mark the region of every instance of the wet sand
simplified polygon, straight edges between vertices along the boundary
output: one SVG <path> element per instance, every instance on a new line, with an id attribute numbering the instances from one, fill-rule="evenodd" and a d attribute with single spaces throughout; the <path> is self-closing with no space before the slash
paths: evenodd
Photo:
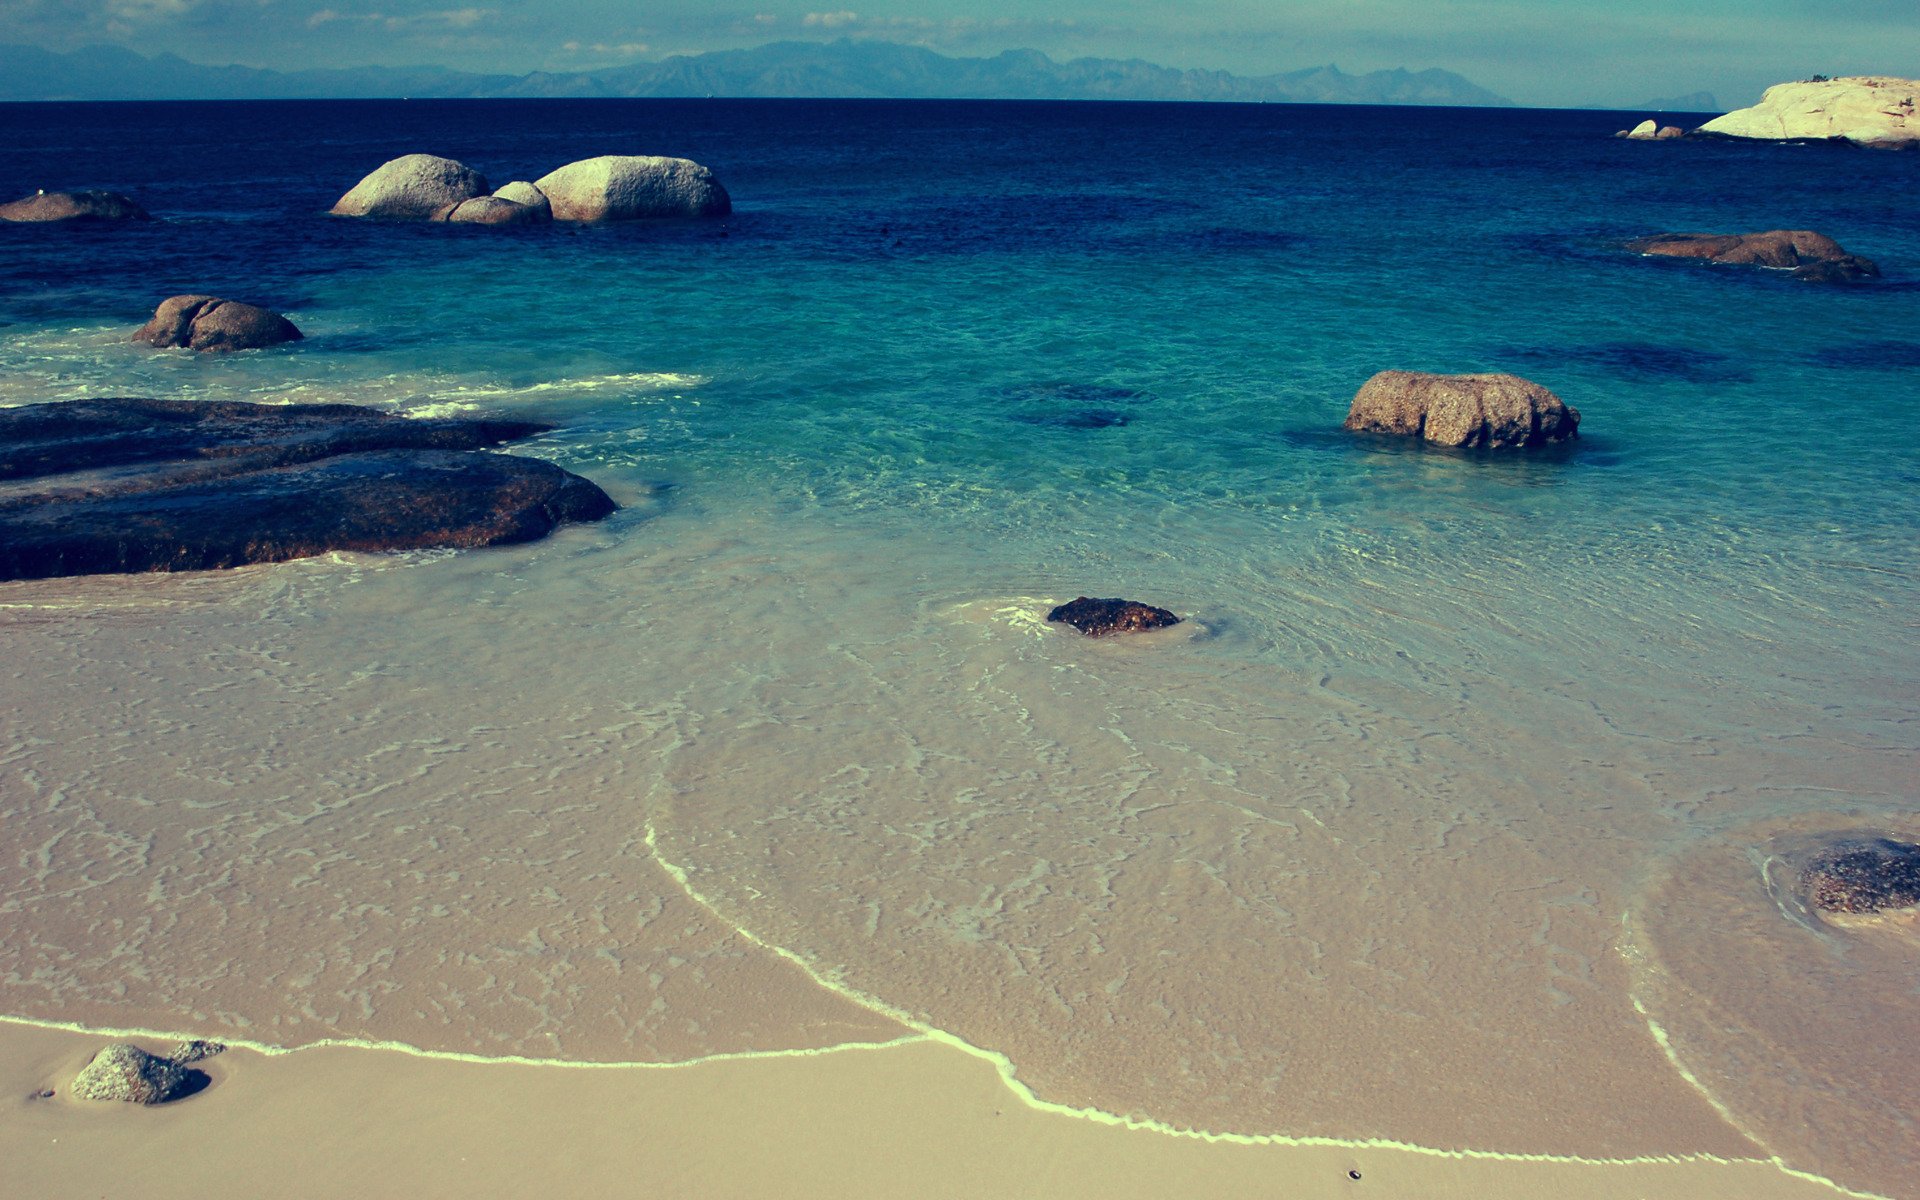
<path id="1" fill-rule="evenodd" d="M 201 1064 L 215 1082 L 196 1097 L 155 1109 L 32 1094 L 65 1085 L 103 1038 L 0 1022 L 0 1159 L 19 1194 L 58 1196 L 138 1194 L 156 1199 L 271 1193 L 291 1198 L 347 1194 L 465 1197 L 506 1195 L 748 1197 L 1088 1197 L 1386 1197 L 1605 1200 L 1677 1195 L 1699 1200 L 1830 1200 L 1839 1193 L 1763 1163 L 1706 1161 L 1597 1164 L 1452 1157 L 1385 1147 L 1235 1145 L 1108 1125 L 1033 1109 L 1010 1094 L 988 1063 L 935 1043 L 656 1068 L 581 1068 L 450 1061 L 354 1048 L 322 1048 L 271 1057 L 237 1049 Z"/>

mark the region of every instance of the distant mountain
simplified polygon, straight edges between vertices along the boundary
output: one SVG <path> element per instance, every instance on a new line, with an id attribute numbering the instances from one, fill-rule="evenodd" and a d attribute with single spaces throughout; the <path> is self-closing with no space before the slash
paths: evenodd
<path id="1" fill-rule="evenodd" d="M 197 65 L 169 54 L 148 58 L 120 47 L 94 46 L 63 55 L 31 47 L 0 45 L 0 100 L 453 97 L 820 97 L 1153 100 L 1505 106 L 1512 103 L 1448 71 L 1399 69 L 1352 76 L 1332 66 L 1258 77 L 1162 67 L 1142 61 L 1083 58 L 1061 63 L 1031 49 L 1008 51 L 992 58 L 951 58 L 917 46 L 844 40 L 828 43 L 782 42 L 747 50 L 720 51 L 585 72 L 482 76 L 435 67 L 281 71 Z"/>

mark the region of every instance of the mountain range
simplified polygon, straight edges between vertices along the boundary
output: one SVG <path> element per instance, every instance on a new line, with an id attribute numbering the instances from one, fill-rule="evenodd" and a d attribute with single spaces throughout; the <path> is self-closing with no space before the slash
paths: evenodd
<path id="1" fill-rule="evenodd" d="M 0 45 L 0 101 L 444 97 L 708 97 L 1070 99 L 1508 106 L 1512 103 L 1449 71 L 1395 69 L 1352 75 L 1331 66 L 1260 76 L 1164 67 L 1138 60 L 1082 58 L 1060 63 L 1035 50 L 1010 50 L 990 58 L 954 58 L 911 45 L 844 39 L 833 42 L 778 42 L 751 49 L 708 52 L 591 71 L 485 75 L 437 67 L 274 70 L 197 64 L 167 53 L 150 57 L 116 46 L 90 46 L 66 54 L 23 45 Z"/>

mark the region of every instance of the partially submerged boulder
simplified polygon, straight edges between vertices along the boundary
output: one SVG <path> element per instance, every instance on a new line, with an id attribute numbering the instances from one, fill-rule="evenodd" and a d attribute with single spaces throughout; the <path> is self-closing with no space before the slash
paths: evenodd
<path id="1" fill-rule="evenodd" d="M 570 163 L 537 180 L 534 186 L 549 199 L 555 220 L 587 222 L 659 218 L 720 216 L 731 212 L 730 196 L 708 168 L 682 158 L 610 155 Z"/>
<path id="2" fill-rule="evenodd" d="M 527 181 L 513 181 L 495 190 L 493 194 L 497 198 L 535 209 L 544 214 L 544 219 L 552 220 L 552 208 L 549 199 L 536 185 Z"/>
<path id="3" fill-rule="evenodd" d="M 1580 414 L 1546 388 L 1511 374 L 1448 375 L 1387 369 L 1371 377 L 1356 394 L 1344 424 L 1349 431 L 1410 436 L 1444 446 L 1494 449 L 1537 445 L 1576 437 Z"/>
<path id="4" fill-rule="evenodd" d="M 148 220 L 151 214 L 130 199 L 118 193 L 100 190 L 69 192 L 41 192 L 0 206 L 0 220 L 19 223 L 35 223 L 69 221 Z"/>
<path id="5" fill-rule="evenodd" d="M 540 460 L 482 450 L 548 428 L 536 423 L 461 419 L 413 420 L 351 405 L 273 405 L 105 398 L 0 409 L 0 482 L 0 519 L 0 581 L 84 574 L 211 569 L 309 556 L 337 550 L 367 551 L 482 546 L 538 539 L 563 523 L 598 520 L 616 509 L 611 499 L 591 482 Z"/>
<path id="6" fill-rule="evenodd" d="M 1652 140 L 1656 138 L 1658 130 L 1657 123 L 1651 119 L 1646 119 L 1628 131 L 1619 135 L 1634 140 Z"/>
<path id="7" fill-rule="evenodd" d="M 1801 892 L 1814 909 L 1834 914 L 1867 915 L 1920 907 L 1920 846 L 1881 837 L 1843 839 L 1815 853 L 1803 867 L 1800 879 Z"/>
<path id="8" fill-rule="evenodd" d="M 179 295 L 163 301 L 147 324 L 133 334 L 133 340 L 162 348 L 186 348 L 204 353 L 260 348 L 303 339 L 303 333 L 286 318 L 261 307 L 206 295 Z"/>
<path id="9" fill-rule="evenodd" d="M 493 225 L 517 225 L 546 223 L 552 220 L 551 209 L 545 206 L 535 207 L 493 195 L 476 197 L 462 202 L 449 212 L 445 219 L 451 222 Z"/>
<path id="10" fill-rule="evenodd" d="M 155 1056 L 130 1043 L 112 1043 L 101 1049 L 75 1079 L 70 1089 L 72 1095 L 80 1099 L 118 1101 L 149 1105 L 160 1104 L 192 1094 L 205 1085 L 207 1076 L 172 1059 Z"/>
<path id="11" fill-rule="evenodd" d="M 1782 83 L 1768 88 L 1757 105 L 1722 115 L 1699 127 L 1698 133 L 1745 139 L 1782 140 L 1837 139 L 1872 148 L 1920 149 L 1920 81 L 1886 76 L 1855 76 Z"/>
<path id="12" fill-rule="evenodd" d="M 1643 254 L 1702 259 L 1714 262 L 1767 267 L 1792 271 L 1797 277 L 1819 282 L 1852 281 L 1881 275 L 1874 261 L 1847 252 L 1829 236 L 1806 230 L 1775 230 L 1748 234 L 1660 234 L 1627 242 L 1626 248 Z"/>
<path id="13" fill-rule="evenodd" d="M 397 219 L 441 219 L 463 202 L 490 192 L 486 178 L 458 161 L 418 152 L 391 160 L 363 178 L 330 209 L 332 215 Z"/>
<path id="14" fill-rule="evenodd" d="M 1048 614 L 1047 621 L 1069 624 L 1088 636 L 1097 637 L 1120 633 L 1134 633 L 1179 624 L 1180 618 L 1168 610 L 1120 598 L 1092 598 L 1083 596 L 1053 609 Z"/>

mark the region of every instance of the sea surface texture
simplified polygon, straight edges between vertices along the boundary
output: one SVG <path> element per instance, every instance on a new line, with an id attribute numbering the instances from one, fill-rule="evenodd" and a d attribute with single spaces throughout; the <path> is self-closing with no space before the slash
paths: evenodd
<path id="1" fill-rule="evenodd" d="M 0 106 L 0 193 L 102 186 L 130 193 L 159 219 L 134 226 L 0 227 L 0 404 L 105 395 L 367 403 L 402 413 L 501 412 L 561 426 L 519 449 L 594 478 L 625 510 L 531 546 L 0 587 L 0 1015 L 300 1046 L 332 1038 L 538 1060 L 651 1063 L 933 1036 L 990 1056 L 1033 1102 L 1212 1135 L 1388 1141 L 1507 1155 L 1767 1157 L 1868 1193 L 1914 1195 L 1920 1079 L 1910 1068 L 1920 941 L 1910 918 L 1842 925 L 1798 904 L 1793 857 L 1833 834 L 1919 835 L 1920 445 L 1908 414 L 1920 358 L 1920 158 L 1823 146 L 1614 141 L 1618 114 L 1208 105 L 709 101 L 478 102 Z M 732 217 L 706 222 L 513 228 L 358 222 L 322 214 L 369 169 L 417 150 L 458 158 L 501 184 L 600 153 L 678 154 L 711 166 L 735 198 Z M 1436 450 L 1341 432 L 1353 392 L 1384 368 L 1521 373 L 1581 410 L 1577 442 L 1501 455 Z M 1639 258 L 1617 244 L 1647 233 L 1815 228 L 1883 266 L 1878 286 L 1810 286 L 1779 272 Z M 161 298 L 206 292 L 286 311 L 308 336 L 292 348 L 201 358 L 127 341 Z M 1186 622 L 1135 638 L 1091 640 L 1042 618 L 1083 593 L 1172 607 Z"/>

